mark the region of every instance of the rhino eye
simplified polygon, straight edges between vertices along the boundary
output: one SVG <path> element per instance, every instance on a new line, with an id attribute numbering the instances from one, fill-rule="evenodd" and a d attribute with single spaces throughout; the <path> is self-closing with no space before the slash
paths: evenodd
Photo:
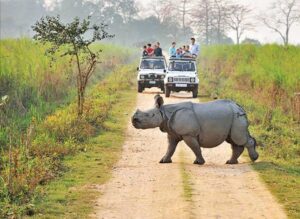
<path id="1" fill-rule="evenodd" d="M 149 114 L 147 115 L 151 118 L 155 116 L 154 112 L 153 114 Z"/>

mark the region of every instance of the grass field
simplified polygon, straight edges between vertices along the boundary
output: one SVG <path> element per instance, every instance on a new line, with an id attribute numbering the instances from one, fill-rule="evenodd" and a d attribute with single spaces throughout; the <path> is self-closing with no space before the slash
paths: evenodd
<path id="1" fill-rule="evenodd" d="M 260 147 L 259 151 L 260 155 L 260 162 L 254 163 L 253 166 L 260 174 L 263 179 L 277 198 L 285 207 L 290 218 L 300 218 L 300 107 L 300 98 L 296 95 L 300 90 L 300 48 L 294 46 L 284 47 L 276 45 L 255 46 L 253 45 L 244 45 L 240 46 L 215 46 L 203 48 L 201 56 L 199 60 L 200 72 L 200 95 L 231 99 L 237 102 L 243 106 L 247 112 L 250 123 L 250 131 L 256 138 Z"/>
<path id="2" fill-rule="evenodd" d="M 1 59 L 0 96 L 8 95 L 9 100 L 0 110 L 0 217 L 12 217 L 24 215 L 31 215 L 41 210 L 36 204 L 42 204 L 48 191 L 50 195 L 48 201 L 52 199 L 51 186 L 47 189 L 50 182 L 70 173 L 75 164 L 70 160 L 80 152 L 85 153 L 77 156 L 83 159 L 91 153 L 99 152 L 108 164 L 103 170 L 115 161 L 109 153 L 103 154 L 106 149 L 112 155 L 122 140 L 122 137 L 115 139 L 116 147 L 106 148 L 105 139 L 100 146 L 96 136 L 107 136 L 103 133 L 117 134 L 122 123 L 113 127 L 108 126 L 111 113 L 117 113 L 113 109 L 122 98 L 126 99 L 130 94 L 129 90 L 132 86 L 132 79 L 135 72 L 133 67 L 128 66 L 121 69 L 115 69 L 119 65 L 123 65 L 132 60 L 131 51 L 111 45 L 97 44 L 93 45 L 93 49 L 101 48 L 103 51 L 100 64 L 93 77 L 87 92 L 83 118 L 78 119 L 76 113 L 76 105 L 75 100 L 76 88 L 73 76 L 73 66 L 69 59 L 63 58 L 53 62 L 44 53 L 47 47 L 27 39 L 19 39 L 17 40 L 1 40 Z M 127 94 L 123 98 L 120 92 L 123 91 Z M 65 185 L 70 183 L 66 177 Z M 123 117 L 120 112 L 120 122 Z M 60 193 L 53 196 L 59 197 Z"/>
<path id="3" fill-rule="evenodd" d="M 64 165 L 68 170 L 64 175 L 43 188 L 44 192 L 48 195 L 43 200 L 35 200 L 34 206 L 40 218 L 85 218 L 92 213 L 94 206 L 95 200 L 102 194 L 97 186 L 105 183 L 111 177 L 111 168 L 119 158 L 122 144 L 124 140 L 127 122 L 131 111 L 135 103 L 136 91 L 129 89 L 123 91 L 109 113 L 107 118 L 104 123 L 105 131 L 96 136 L 85 143 L 86 150 L 74 156 L 67 156 L 64 161 Z"/>
<path id="4" fill-rule="evenodd" d="M 55 62 L 53 62 L 51 57 L 45 55 L 45 51 L 49 47 L 38 43 L 26 38 L 20 39 L 8 39 L 0 41 L 0 55 L 1 59 L 0 66 L 0 100 L 3 96 L 8 95 L 9 100 L 5 107 L 0 107 L 0 145 L 7 149 L 10 135 L 13 140 L 18 141 L 18 137 L 27 130 L 33 119 L 38 122 L 43 120 L 44 116 L 52 112 L 59 106 L 70 103 L 76 95 L 76 81 L 74 75 L 75 69 L 72 60 L 68 57 L 60 57 L 60 53 L 55 56 Z M 96 50 L 100 49 L 103 51 L 100 56 L 101 65 L 97 69 L 91 79 L 90 84 L 95 84 L 105 76 L 105 73 L 109 72 L 119 64 L 123 64 L 129 61 L 132 56 L 130 50 L 116 46 L 107 44 L 95 44 L 92 49 Z"/>

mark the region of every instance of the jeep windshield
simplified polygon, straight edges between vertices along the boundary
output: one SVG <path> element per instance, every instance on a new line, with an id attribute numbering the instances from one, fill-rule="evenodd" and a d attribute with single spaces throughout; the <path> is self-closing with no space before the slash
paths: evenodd
<path id="1" fill-rule="evenodd" d="M 194 62 L 185 61 L 187 62 L 179 61 L 171 61 L 169 65 L 169 69 L 167 70 L 172 71 L 195 71 L 195 66 Z"/>
<path id="2" fill-rule="evenodd" d="M 148 59 L 150 60 L 142 60 L 141 64 L 140 65 L 140 69 L 165 69 L 165 64 L 163 60 L 154 60 Z"/>

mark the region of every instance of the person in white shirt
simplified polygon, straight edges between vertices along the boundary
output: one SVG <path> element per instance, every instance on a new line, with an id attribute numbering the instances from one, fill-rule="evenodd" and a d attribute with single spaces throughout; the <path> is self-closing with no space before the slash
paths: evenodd
<path id="1" fill-rule="evenodd" d="M 195 44 L 195 38 L 191 38 L 190 53 L 193 55 L 191 56 L 197 57 L 199 54 L 200 50 L 200 46 L 197 44 Z"/>

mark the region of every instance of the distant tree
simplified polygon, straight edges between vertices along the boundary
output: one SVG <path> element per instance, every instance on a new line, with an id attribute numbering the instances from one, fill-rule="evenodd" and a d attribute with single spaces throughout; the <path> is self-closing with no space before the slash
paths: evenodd
<path id="1" fill-rule="evenodd" d="M 246 30 L 250 30 L 253 28 L 253 24 L 250 22 L 249 18 L 250 12 L 251 14 L 251 9 L 248 7 L 242 5 L 236 4 L 232 5 L 231 4 L 230 11 L 227 21 L 228 26 L 234 31 L 235 31 L 236 37 L 236 44 L 240 45 L 240 39 Z"/>
<path id="2" fill-rule="evenodd" d="M 203 41 L 206 45 L 210 44 L 211 40 L 211 34 L 213 26 L 213 19 L 212 15 L 213 7 L 213 1 L 211 0 L 202 0 L 197 4 L 196 4 L 192 12 L 192 17 L 194 21 L 196 27 L 200 34 L 201 41 Z"/>
<path id="3" fill-rule="evenodd" d="M 46 12 L 43 6 L 43 2 L 40 0 L 25 0 L 27 1 L 19 0 L 0 0 L 0 38 L 28 36 L 32 34 L 30 26 L 38 19 L 43 16 Z"/>
<path id="4" fill-rule="evenodd" d="M 171 19 L 175 16 L 174 12 L 176 8 L 177 7 L 173 4 L 172 0 L 157 0 L 153 1 L 151 9 L 152 9 L 154 16 L 156 16 L 161 23 L 167 22 L 167 21 Z"/>
<path id="5" fill-rule="evenodd" d="M 190 15 L 192 8 L 192 3 L 194 3 L 190 0 L 177 0 L 177 2 L 175 1 L 173 1 L 173 4 L 175 4 L 178 12 L 179 12 L 180 18 L 177 19 L 180 21 L 183 35 L 183 37 L 186 37 L 188 33 L 187 32 L 186 25 L 188 22 L 188 16 Z M 176 14 L 175 16 L 177 17 Z"/>
<path id="6" fill-rule="evenodd" d="M 218 30 L 214 29 L 212 29 L 210 37 L 210 43 L 213 44 L 225 44 L 230 45 L 234 44 L 234 41 L 224 33 L 222 31 L 221 36 Z"/>
<path id="7" fill-rule="evenodd" d="M 222 38 L 225 34 L 228 29 L 228 22 L 230 10 L 229 8 L 230 8 L 229 4 L 227 0 L 214 0 L 212 13 L 214 30 L 215 30 L 217 39 L 217 44 L 221 44 Z"/>
<path id="8" fill-rule="evenodd" d="M 99 53 L 102 51 L 93 52 L 90 47 L 93 42 L 107 38 L 114 37 L 105 31 L 106 25 L 102 24 L 98 25 L 91 25 L 90 18 L 84 19 L 80 22 L 79 18 L 75 18 L 72 22 L 65 24 L 62 23 L 59 16 L 55 17 L 46 16 L 46 18 L 42 18 L 38 21 L 32 27 L 35 32 L 34 39 L 35 39 L 44 43 L 50 43 L 51 47 L 47 52 L 52 55 L 61 50 L 63 50 L 62 56 L 70 56 L 75 58 L 77 70 L 76 78 L 77 80 L 77 87 L 78 107 L 77 109 L 79 118 L 83 113 L 83 109 L 85 98 L 85 91 L 89 80 L 94 71 L 99 58 Z"/>
<path id="9" fill-rule="evenodd" d="M 271 13 L 266 15 L 265 14 L 261 15 L 261 21 L 270 29 L 279 34 L 283 41 L 284 45 L 288 45 L 289 43 L 289 37 L 290 31 L 293 25 L 298 22 L 300 21 L 300 1 L 298 0 L 278 0 L 272 4 Z"/>
<path id="10" fill-rule="evenodd" d="M 260 41 L 256 39 L 246 38 L 242 41 L 242 44 L 248 44 L 257 45 L 261 45 Z"/>
<path id="11" fill-rule="evenodd" d="M 116 1 L 107 0 L 107 2 L 114 2 L 114 7 L 116 12 L 120 15 L 121 15 L 125 23 L 129 22 L 130 21 L 137 15 L 138 11 L 135 1 L 136 0 L 114 0 Z"/>

